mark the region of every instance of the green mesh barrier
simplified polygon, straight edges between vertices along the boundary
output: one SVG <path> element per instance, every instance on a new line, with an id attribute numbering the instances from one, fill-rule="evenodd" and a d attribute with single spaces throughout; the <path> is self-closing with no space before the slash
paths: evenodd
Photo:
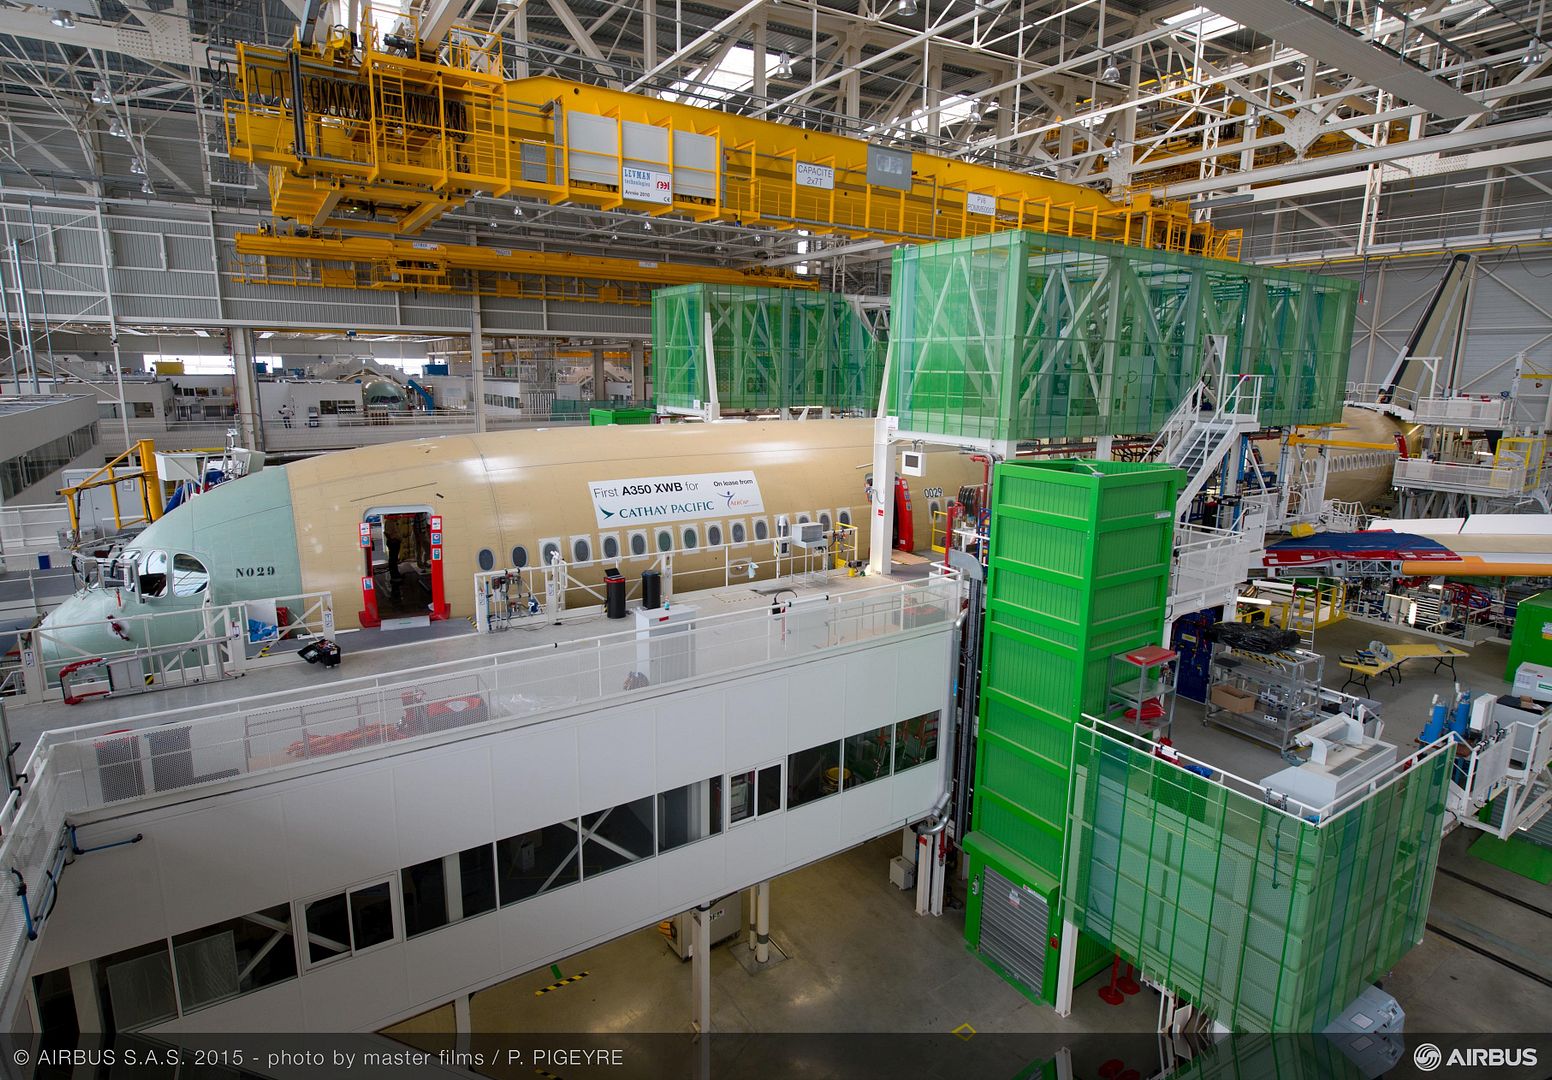
<path id="1" fill-rule="evenodd" d="M 1297 272 L 1025 231 L 1011 231 L 929 245 L 899 247 L 893 261 L 890 400 L 904 430 L 1008 441 L 1156 432 L 1201 375 L 1206 337 L 1221 336 L 1228 372 L 1261 376 L 1260 422 L 1267 427 L 1336 422 L 1341 414 L 1356 298 L 1355 282 Z"/>
<path id="2" fill-rule="evenodd" d="M 883 347 L 847 299 L 832 293 L 788 289 L 733 286 L 689 285 L 655 290 L 652 308 L 654 390 L 658 409 L 701 410 L 711 400 L 707 358 L 708 324 L 718 403 L 722 412 L 764 412 L 811 407 L 869 413 L 876 411 L 882 377 Z"/>
<path id="3" fill-rule="evenodd" d="M 1317 825 L 1163 760 L 1149 750 L 1089 726 L 1075 728 L 1063 899 L 1067 919 L 1141 968 L 1147 975 L 1236 1031 L 1318 1031 L 1421 939 L 1437 861 L 1451 755 L 1436 749 L 1368 798 Z"/>

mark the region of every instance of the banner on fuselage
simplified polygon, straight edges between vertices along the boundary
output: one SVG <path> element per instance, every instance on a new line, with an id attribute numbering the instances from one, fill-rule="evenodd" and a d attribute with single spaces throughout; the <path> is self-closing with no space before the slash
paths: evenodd
<path id="1" fill-rule="evenodd" d="M 599 528 L 604 528 L 764 513 L 764 508 L 758 481 L 750 470 L 718 473 L 663 476 L 589 482 L 588 486 Z"/>

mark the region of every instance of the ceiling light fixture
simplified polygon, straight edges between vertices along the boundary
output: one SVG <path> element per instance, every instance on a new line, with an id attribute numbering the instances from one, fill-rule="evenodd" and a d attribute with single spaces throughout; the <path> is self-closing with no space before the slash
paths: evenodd
<path id="1" fill-rule="evenodd" d="M 1114 82 L 1120 81 L 1121 73 L 1113 57 L 1107 57 L 1106 65 L 1101 74 L 1101 81 Z"/>
<path id="2" fill-rule="evenodd" d="M 1531 66 L 1539 63 L 1543 60 L 1542 47 L 1542 43 L 1538 40 L 1533 40 L 1530 44 L 1529 50 L 1522 59 L 1522 64 L 1526 66 Z"/>
<path id="3" fill-rule="evenodd" d="M 143 162 L 137 157 L 132 159 L 130 167 L 131 174 L 146 176 L 146 168 Z"/>
<path id="4" fill-rule="evenodd" d="M 108 130 L 110 136 L 121 138 L 128 138 L 128 133 L 123 124 L 117 117 L 113 117 Z"/>
<path id="5" fill-rule="evenodd" d="M 791 56 L 784 52 L 780 54 L 778 63 L 774 71 L 774 77 L 783 79 L 792 77 L 793 73 L 793 61 Z"/>
<path id="6" fill-rule="evenodd" d="M 105 82 L 100 80 L 95 83 L 90 96 L 93 103 L 104 105 L 113 104 L 113 97 Z"/>
<path id="7" fill-rule="evenodd" d="M 75 28 L 75 23 L 70 13 L 61 9 L 55 9 L 51 12 L 50 23 L 55 27 L 68 30 Z"/>
<path id="8" fill-rule="evenodd" d="M 516 218 L 521 218 L 525 216 L 525 211 L 521 205 L 514 206 L 513 215 Z"/>
<path id="9" fill-rule="evenodd" d="M 916 0 L 898 0 L 897 8 L 896 10 L 898 15 L 904 17 L 910 17 L 916 15 L 918 11 L 918 6 Z"/>
<path id="10" fill-rule="evenodd" d="M 973 123 L 977 123 L 981 121 L 983 114 L 979 101 L 973 100 L 969 104 L 968 119 Z"/>
<path id="11" fill-rule="evenodd" d="M 654 230 L 654 226 L 650 220 L 645 220 L 642 225 L 643 232 L 651 232 Z"/>
<path id="12" fill-rule="evenodd" d="M 142 193 L 149 195 L 154 195 L 156 190 L 151 182 L 147 179 L 142 184 L 141 189 Z"/>

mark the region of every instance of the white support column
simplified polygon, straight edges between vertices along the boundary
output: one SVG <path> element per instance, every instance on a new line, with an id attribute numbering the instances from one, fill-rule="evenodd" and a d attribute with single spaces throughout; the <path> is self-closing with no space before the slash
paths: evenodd
<path id="1" fill-rule="evenodd" d="M 770 883 L 766 881 L 761 883 L 756 887 L 757 901 L 755 959 L 758 964 L 766 964 L 769 960 Z"/>
<path id="2" fill-rule="evenodd" d="M 1112 448 L 1113 444 L 1113 435 L 1101 435 L 1096 438 L 1095 460 L 1104 461 L 1113 460 Z"/>
<path id="3" fill-rule="evenodd" d="M 459 994 L 453 1000 L 455 1027 L 455 1035 L 464 1036 L 472 1034 L 471 1008 L 470 1010 L 471 994 Z"/>
<path id="4" fill-rule="evenodd" d="M 749 887 L 746 891 L 747 913 L 747 944 L 752 954 L 756 950 L 757 938 L 758 885 Z"/>
<path id="5" fill-rule="evenodd" d="M 647 399 L 646 385 L 646 374 L 645 343 L 638 340 L 630 343 L 630 363 L 632 390 L 632 405 L 639 405 Z"/>
<path id="6" fill-rule="evenodd" d="M 870 510 L 870 538 L 868 574 L 882 576 L 891 574 L 892 529 L 893 517 L 894 460 L 895 454 L 891 438 L 891 425 L 888 417 L 880 415 L 875 422 L 872 503 Z"/>
<path id="7" fill-rule="evenodd" d="M 917 832 L 916 847 L 915 912 L 918 916 L 928 914 L 930 910 L 930 896 L 933 867 L 933 855 L 936 837 L 932 834 Z"/>
<path id="8" fill-rule="evenodd" d="M 720 419 L 720 402 L 718 393 L 716 363 L 713 334 L 712 316 L 709 307 L 704 316 L 703 329 L 704 352 L 706 363 L 707 399 L 702 403 L 706 420 L 712 423 Z"/>
<path id="9" fill-rule="evenodd" d="M 767 22 L 763 12 L 757 18 L 753 26 L 752 94 L 756 101 L 763 101 L 768 95 L 767 64 Z"/>
<path id="10" fill-rule="evenodd" d="M 83 1033 L 100 1033 L 104 1031 L 96 982 L 92 975 L 90 961 L 70 965 L 69 971 L 72 991 L 76 1009 L 78 1029 Z"/>
<path id="11" fill-rule="evenodd" d="M 1079 934 L 1078 927 L 1064 919 L 1062 924 L 1056 992 L 1055 1011 L 1059 1016 L 1066 1017 L 1071 1014 L 1076 968 L 1076 951 Z"/>
<path id="12" fill-rule="evenodd" d="M 643 66 L 644 70 L 651 70 L 657 66 L 659 61 L 657 23 L 657 0 L 643 0 L 642 11 L 642 34 Z"/>
<path id="13" fill-rule="evenodd" d="M 528 78 L 530 74 L 529 49 L 529 38 L 527 18 L 527 4 L 522 4 L 517 7 L 511 23 L 514 56 L 513 77 L 519 79 Z"/>
<path id="14" fill-rule="evenodd" d="M 711 988 L 710 927 L 711 905 L 702 903 L 695 911 L 692 922 L 692 1025 L 697 1033 L 704 1035 L 711 1032 L 711 1014 L 710 996 Z"/>
<path id="15" fill-rule="evenodd" d="M 476 432 L 484 432 L 486 428 L 486 408 L 483 390 L 484 347 L 480 296 L 476 295 L 471 298 L 471 328 L 469 340 L 470 344 L 471 374 L 471 394 L 473 401 Z"/>
<path id="16" fill-rule="evenodd" d="M 259 450 L 265 449 L 263 421 L 260 411 L 260 397 L 254 369 L 252 330 L 245 328 L 231 328 L 230 335 L 240 434 L 244 447 Z"/>

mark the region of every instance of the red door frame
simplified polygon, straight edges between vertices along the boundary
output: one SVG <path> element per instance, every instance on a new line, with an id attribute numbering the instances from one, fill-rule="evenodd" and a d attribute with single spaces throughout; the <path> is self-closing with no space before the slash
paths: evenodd
<path id="1" fill-rule="evenodd" d="M 431 621 L 441 621 L 450 618 L 450 606 L 446 599 L 444 568 L 444 546 L 443 515 L 431 513 L 428 509 L 412 509 L 402 510 L 380 510 L 369 512 L 368 516 L 384 517 L 411 514 L 426 514 L 429 519 L 430 547 L 430 566 L 432 601 L 429 617 Z M 358 544 L 366 552 L 367 568 L 361 579 L 363 608 L 357 613 L 361 627 L 372 628 L 380 626 L 381 619 L 371 566 L 372 527 L 370 522 L 363 520 L 358 526 Z"/>

